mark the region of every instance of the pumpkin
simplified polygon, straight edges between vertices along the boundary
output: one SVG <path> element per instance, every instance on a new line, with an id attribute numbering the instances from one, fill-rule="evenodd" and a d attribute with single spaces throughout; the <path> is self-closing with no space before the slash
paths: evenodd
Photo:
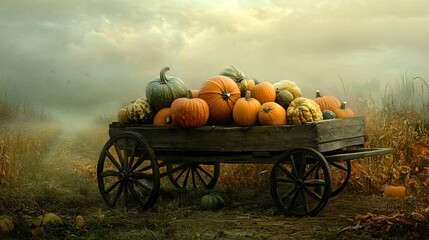
<path id="1" fill-rule="evenodd" d="M 219 75 L 215 75 L 206 80 L 202 85 L 198 97 L 206 101 L 209 107 L 210 114 L 209 115 L 209 123 L 214 124 L 218 124 L 222 125 L 231 123 L 233 119 L 232 114 L 233 108 L 237 100 L 241 97 L 240 90 L 235 82 L 229 77 Z"/>
<path id="2" fill-rule="evenodd" d="M 202 197 L 200 201 L 200 205 L 203 210 L 208 210 L 215 211 L 221 209 L 223 206 L 224 208 L 225 203 L 224 199 L 220 196 L 215 194 L 207 194 Z"/>
<path id="3" fill-rule="evenodd" d="M 180 78 L 172 76 L 167 76 L 165 73 L 170 70 L 170 67 L 165 67 L 160 71 L 160 75 L 156 77 L 149 82 L 146 87 L 146 98 L 153 107 L 158 110 L 166 107 L 170 107 L 171 103 L 176 99 L 182 97 L 186 97 L 187 89 L 184 83 Z"/>
<path id="4" fill-rule="evenodd" d="M 170 126 L 172 125 L 171 108 L 163 108 L 156 113 L 153 120 L 153 124 L 159 126 Z"/>
<path id="5" fill-rule="evenodd" d="M 131 102 L 127 107 L 127 117 L 129 121 L 139 123 L 144 123 L 148 124 L 152 123 L 155 112 L 153 108 L 147 100 L 143 98 L 138 98 L 135 100 L 131 101 Z"/>
<path id="6" fill-rule="evenodd" d="M 75 225 L 76 229 L 81 229 L 83 228 L 85 224 L 85 220 L 84 220 L 83 216 L 79 215 L 77 215 L 75 219 Z"/>
<path id="7" fill-rule="evenodd" d="M 293 96 L 288 90 L 285 89 L 277 91 L 276 98 L 275 102 L 276 102 L 286 109 L 293 100 L 294 98 Z"/>
<path id="8" fill-rule="evenodd" d="M 171 105 L 171 116 L 173 120 L 174 125 L 185 128 L 196 128 L 204 126 L 207 122 L 209 117 L 209 107 L 207 103 L 203 99 L 199 98 L 192 98 L 192 92 L 188 90 L 188 97 L 183 98 L 179 98 L 173 101 Z"/>
<path id="9" fill-rule="evenodd" d="M 333 111 L 336 115 L 337 118 L 341 118 L 354 117 L 355 114 L 354 113 L 351 109 L 346 107 L 347 101 L 346 103 L 345 101 L 341 103 L 341 106 Z"/>
<path id="10" fill-rule="evenodd" d="M 241 96 L 244 97 L 246 93 L 247 89 L 247 85 L 248 83 L 246 77 L 246 75 L 241 71 L 233 66 L 228 66 L 224 68 L 219 75 L 230 77 L 237 85 L 239 87 Z"/>
<path id="11" fill-rule="evenodd" d="M 274 102 L 276 98 L 276 90 L 272 83 L 265 81 L 259 84 L 254 86 L 251 91 L 252 93 L 252 97 L 253 97 L 259 101 L 262 104 L 266 102 Z"/>
<path id="12" fill-rule="evenodd" d="M 12 217 L 6 215 L 2 215 L 1 217 L 0 215 L 0 234 L 6 234 L 10 233 L 14 230 L 15 226 L 14 221 Z"/>
<path id="13" fill-rule="evenodd" d="M 260 124 L 263 125 L 283 125 L 287 124 L 286 111 L 281 105 L 275 102 L 267 102 L 263 104 L 262 104 L 258 112 L 258 119 Z"/>
<path id="14" fill-rule="evenodd" d="M 257 124 L 258 120 L 258 112 L 261 105 L 259 101 L 254 98 L 251 97 L 251 92 L 247 90 L 246 95 L 246 96 L 239 99 L 236 102 L 233 109 L 233 118 L 235 123 L 240 126 L 247 127 L 252 126 Z"/>
<path id="15" fill-rule="evenodd" d="M 127 108 L 125 107 L 123 107 L 119 109 L 117 113 L 117 119 L 120 123 L 124 123 L 126 122 L 128 118 L 127 117 Z"/>
<path id="16" fill-rule="evenodd" d="M 316 98 L 312 99 L 317 103 L 318 103 L 322 111 L 323 110 L 329 110 L 333 111 L 338 108 L 339 108 L 341 104 L 339 100 L 334 96 L 322 96 L 320 90 L 317 90 L 316 93 Z"/>
<path id="17" fill-rule="evenodd" d="M 336 114 L 333 111 L 329 110 L 322 110 L 323 121 L 324 120 L 330 119 L 334 119 L 336 118 Z"/>
<path id="18" fill-rule="evenodd" d="M 255 85 L 259 84 L 259 81 L 255 79 L 248 79 L 247 82 L 247 90 L 250 91 L 252 90 Z"/>
<path id="19" fill-rule="evenodd" d="M 288 80 L 281 80 L 273 84 L 274 86 L 278 91 L 286 89 L 287 90 L 295 97 L 293 98 L 301 97 L 302 95 L 301 90 L 294 81 Z"/>
<path id="20" fill-rule="evenodd" d="M 306 98 L 302 97 L 298 97 L 292 101 L 287 109 L 287 123 L 294 125 L 299 125 L 304 124 L 308 122 L 323 120 L 323 116 L 319 106 L 316 102 L 311 99 Z"/>

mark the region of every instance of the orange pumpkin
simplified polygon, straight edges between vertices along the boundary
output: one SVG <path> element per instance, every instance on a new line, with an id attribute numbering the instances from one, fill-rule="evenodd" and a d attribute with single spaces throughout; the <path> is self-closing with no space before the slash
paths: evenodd
<path id="1" fill-rule="evenodd" d="M 204 126 L 207 123 L 209 115 L 209 107 L 207 103 L 203 99 L 197 98 L 192 98 L 192 92 L 188 91 L 188 98 L 179 98 L 173 101 L 171 105 L 171 114 L 173 121 L 174 125 L 185 128 L 196 128 Z"/>
<path id="2" fill-rule="evenodd" d="M 154 117 L 153 122 L 154 125 L 161 126 L 170 126 L 172 125 L 171 108 L 167 107 L 169 108 L 164 108 L 158 111 Z"/>
<path id="3" fill-rule="evenodd" d="M 319 89 L 316 92 L 316 98 L 312 99 L 320 106 L 321 110 L 329 110 L 333 111 L 341 106 L 341 102 L 334 96 L 322 96 Z"/>
<path id="4" fill-rule="evenodd" d="M 232 123 L 233 118 L 232 113 L 234 106 L 236 102 L 241 96 L 240 90 L 236 83 L 230 77 L 218 75 L 215 75 L 206 80 L 202 85 L 198 97 L 206 101 L 209 107 L 209 123 L 222 125 Z"/>
<path id="5" fill-rule="evenodd" d="M 259 84 L 259 82 L 255 79 L 248 79 L 247 82 L 247 90 L 250 91 L 252 90 L 255 85 Z"/>
<path id="6" fill-rule="evenodd" d="M 332 111 L 335 113 L 335 114 L 337 118 L 341 118 L 354 117 L 355 114 L 354 113 L 351 109 L 346 107 L 346 103 L 347 104 L 344 100 L 344 102 L 342 102 L 340 107 Z"/>
<path id="7" fill-rule="evenodd" d="M 283 125 L 287 124 L 286 111 L 281 105 L 275 102 L 267 102 L 263 104 L 262 104 L 258 112 L 258 119 L 260 124 L 263 125 Z"/>
<path id="8" fill-rule="evenodd" d="M 252 97 L 253 97 L 258 100 L 261 104 L 268 102 L 274 102 L 276 98 L 276 90 L 273 84 L 269 83 L 271 82 L 264 81 L 254 86 L 251 91 L 252 93 Z"/>
<path id="9" fill-rule="evenodd" d="M 258 112 L 261 105 L 257 99 L 251 97 L 251 92 L 247 90 L 245 97 L 243 97 L 237 100 L 234 107 L 233 112 L 233 118 L 235 123 L 240 126 L 247 127 L 252 126 L 257 124 L 258 120 Z"/>

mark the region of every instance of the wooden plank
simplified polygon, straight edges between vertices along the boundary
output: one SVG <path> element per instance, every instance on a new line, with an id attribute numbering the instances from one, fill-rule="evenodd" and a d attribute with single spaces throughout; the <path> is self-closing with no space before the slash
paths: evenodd
<path id="1" fill-rule="evenodd" d="M 199 128 L 194 128 L 188 129 L 176 127 L 162 127 L 151 125 L 122 125 L 118 123 L 111 123 L 109 130 L 109 134 L 111 137 L 122 132 L 129 131 L 139 133 L 148 140 L 151 146 L 156 152 L 160 151 L 191 152 L 226 152 L 230 153 L 237 152 L 267 152 L 284 151 L 299 147 L 305 147 L 312 148 L 321 152 L 331 151 L 345 147 L 363 144 L 364 140 L 364 121 L 363 117 L 355 117 L 353 118 L 327 120 L 309 123 L 299 126 L 286 125 L 280 126 L 259 126 L 247 127 L 225 126 L 206 126 Z"/>

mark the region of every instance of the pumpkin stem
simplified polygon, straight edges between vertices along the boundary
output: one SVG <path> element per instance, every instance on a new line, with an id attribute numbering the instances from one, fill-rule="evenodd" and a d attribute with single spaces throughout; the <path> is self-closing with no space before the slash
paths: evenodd
<path id="1" fill-rule="evenodd" d="M 318 97 L 322 97 L 320 90 L 316 90 L 316 99 Z"/>
<path id="2" fill-rule="evenodd" d="M 187 95 L 187 96 L 189 99 L 193 99 L 192 91 L 190 90 L 188 90 Z"/>
<path id="3" fill-rule="evenodd" d="M 245 99 L 246 101 L 250 101 L 251 99 L 251 91 L 246 91 Z"/>
<path id="4" fill-rule="evenodd" d="M 165 122 L 166 123 L 170 123 L 171 122 L 171 118 L 170 117 L 166 117 Z"/>
<path id="5" fill-rule="evenodd" d="M 231 94 L 228 92 L 222 92 L 221 95 L 223 99 L 224 100 L 228 100 L 230 98 Z"/>
<path id="6" fill-rule="evenodd" d="M 164 67 L 162 70 L 161 68 L 160 75 L 160 79 L 162 84 L 166 84 L 168 81 L 167 77 L 166 77 L 165 73 L 171 69 L 169 68 L 171 67 L 168 66 Z"/>
<path id="7" fill-rule="evenodd" d="M 340 108 L 343 109 L 347 108 L 346 107 L 347 102 L 345 101 L 344 100 L 341 104 Z"/>
<path id="8" fill-rule="evenodd" d="M 263 111 L 267 113 L 271 110 L 268 106 L 264 106 L 263 109 Z"/>

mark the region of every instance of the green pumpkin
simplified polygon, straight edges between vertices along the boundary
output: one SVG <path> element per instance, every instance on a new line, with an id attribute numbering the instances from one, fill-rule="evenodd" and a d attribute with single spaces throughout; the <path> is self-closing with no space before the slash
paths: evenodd
<path id="1" fill-rule="evenodd" d="M 286 109 L 289 105 L 294 99 L 293 95 L 288 90 L 284 89 L 284 90 L 277 91 L 276 99 L 275 102 L 276 102 Z"/>
<path id="2" fill-rule="evenodd" d="M 234 81 L 240 89 L 241 97 L 243 97 L 246 95 L 247 87 L 247 82 L 246 75 L 241 71 L 233 66 L 228 66 L 223 69 L 223 70 L 219 75 L 225 76 L 229 77 L 234 80 Z"/>
<path id="3" fill-rule="evenodd" d="M 154 119 L 155 112 L 153 108 L 147 100 L 143 98 L 137 98 L 136 100 L 132 101 L 131 102 L 127 107 L 127 117 L 130 122 L 140 123 L 151 124 L 153 121 L 153 117 Z"/>
<path id="4" fill-rule="evenodd" d="M 215 211 L 221 209 L 223 206 L 224 208 L 225 203 L 224 199 L 220 196 L 215 194 L 207 194 L 209 195 L 205 195 L 201 198 L 200 205 L 203 210 L 208 210 Z"/>
<path id="5" fill-rule="evenodd" d="M 336 114 L 333 111 L 329 110 L 322 110 L 323 120 L 330 119 L 334 119 L 336 118 Z"/>
<path id="6" fill-rule="evenodd" d="M 156 77 L 149 82 L 146 87 L 146 98 L 153 107 L 159 110 L 163 108 L 170 107 L 171 103 L 177 98 L 186 97 L 187 92 L 187 88 L 184 82 L 180 78 L 166 75 L 165 73 L 170 70 L 170 67 L 165 67 L 160 71 L 160 75 Z"/>

